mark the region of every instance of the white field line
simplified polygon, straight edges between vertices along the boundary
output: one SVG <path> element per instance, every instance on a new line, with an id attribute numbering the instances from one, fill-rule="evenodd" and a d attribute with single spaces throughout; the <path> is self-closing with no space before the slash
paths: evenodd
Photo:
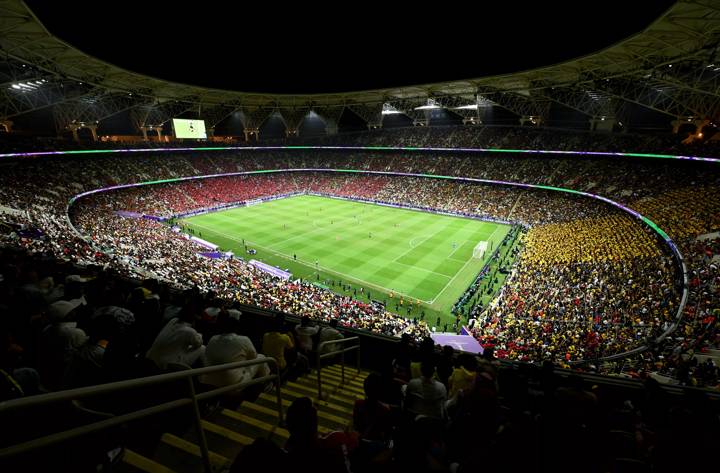
<path id="1" fill-rule="evenodd" d="M 412 300 L 418 300 L 418 298 L 398 291 L 386 288 L 329 268 L 299 259 L 295 260 L 292 256 L 286 254 L 256 243 L 246 239 L 245 242 L 259 248 L 281 257 L 288 259 L 290 261 L 296 262 L 313 269 L 317 268 L 329 273 L 337 275 L 354 282 L 370 287 L 383 293 L 390 292 L 400 295 Z M 213 233 L 224 237 L 233 241 L 240 242 L 242 239 L 233 236 L 216 230 L 210 227 L 198 224 L 191 224 L 192 226 L 204 229 Z M 420 300 L 428 305 L 432 301 Z"/>
<path id="2" fill-rule="evenodd" d="M 443 227 L 442 227 L 438 229 L 438 230 L 431 234 L 425 237 L 418 245 L 414 246 L 411 245 L 412 241 L 416 240 L 419 238 L 414 238 L 409 242 L 410 244 L 410 248 L 396 257 L 390 262 L 397 262 L 397 260 L 404 256 L 415 249 L 415 248 L 419 246 L 423 243 L 436 235 L 444 229 Z"/>
<path id="3" fill-rule="evenodd" d="M 452 259 L 455 261 L 465 261 L 463 260 L 458 260 L 451 257 L 455 254 L 455 253 L 460 247 L 464 246 L 464 244 L 468 242 L 473 242 L 470 240 L 464 240 L 463 239 L 462 244 L 457 244 L 457 242 L 455 242 L 456 244 L 456 246 L 452 251 L 446 258 L 447 259 Z"/>
<path id="4" fill-rule="evenodd" d="M 316 233 L 321 230 L 325 230 L 329 227 L 321 227 L 315 224 L 316 220 L 314 220 L 313 223 L 316 228 L 315 230 L 311 230 L 307 232 L 287 238 L 271 245 L 270 248 L 275 247 L 280 247 L 293 240 L 302 237 L 312 234 Z M 234 222 L 235 218 L 228 217 L 221 215 L 217 215 L 222 221 L 226 221 L 230 223 Z M 332 221 L 336 221 L 341 222 L 349 219 L 354 217 L 340 217 L 337 219 L 332 219 Z"/>
<path id="5" fill-rule="evenodd" d="M 430 270 L 423 268 L 406 264 L 398 261 L 394 263 L 397 264 L 405 266 L 409 268 L 410 268 L 427 272 L 433 274 L 437 275 L 444 278 L 450 278 L 450 276 Z"/>
<path id="6" fill-rule="evenodd" d="M 325 230 L 332 231 L 333 224 L 323 227 L 317 224 L 320 219 L 313 219 L 313 226 L 316 227 L 315 230 L 311 230 L 298 235 L 293 236 L 273 244 L 268 247 L 262 247 L 267 249 L 269 248 L 278 251 L 276 248 L 282 247 L 287 243 L 298 238 L 304 237 L 308 235 L 317 233 L 319 231 Z M 349 216 L 334 218 L 327 217 L 326 219 L 335 222 L 342 222 L 356 218 L 356 214 L 352 216 Z M 218 214 L 217 215 L 220 219 L 232 223 L 236 218 Z M 374 231 L 378 235 L 382 235 L 386 232 L 378 231 Z M 349 202 L 357 204 L 357 202 L 347 201 L 343 199 L 337 199 L 345 202 Z"/>
<path id="7" fill-rule="evenodd" d="M 421 236 L 412 238 L 409 242 L 411 248 L 391 261 L 395 262 L 403 256 L 422 244 L 429 239 L 433 237 L 445 228 L 441 228 L 441 229 L 429 235 L 425 236 Z M 463 259 L 459 260 L 452 257 L 457 250 L 467 242 L 473 242 L 473 240 L 464 239 L 466 240 L 457 240 L 462 243 L 458 244 L 445 259 L 451 259 L 454 261 L 464 262 L 467 260 Z M 415 240 L 422 240 L 419 244 L 414 244 Z M 497 225 L 495 229 L 497 231 Z"/>
<path id="8" fill-rule="evenodd" d="M 292 256 L 274 249 L 273 246 L 281 246 L 293 239 L 327 228 L 316 225 L 314 220 L 315 230 L 291 237 L 275 244 L 270 247 L 258 244 L 249 240 L 244 240 L 264 250 L 292 261 L 298 262 L 308 267 L 321 269 L 326 272 L 340 276 L 347 279 L 367 286 L 380 291 L 392 292 L 396 294 L 404 296 L 410 299 L 417 299 L 417 298 L 398 291 L 392 290 L 338 271 L 319 265 L 299 259 L 295 260 Z M 425 237 L 415 237 L 409 241 L 411 248 L 395 258 L 391 262 L 415 269 L 438 275 L 445 278 L 450 278 L 444 287 L 430 301 L 422 300 L 426 304 L 432 305 L 440 296 L 464 270 L 473 258 L 468 259 L 458 272 L 451 278 L 449 276 L 427 269 L 402 263 L 397 260 L 444 229 L 440 228 L 439 230 Z M 240 243 L 242 239 L 218 231 L 212 228 L 197 224 L 192 225 L 205 229 L 229 239 Z M 493 237 L 500 227 L 500 224 L 496 224 L 495 229 L 491 234 L 487 241 L 491 241 Z M 461 245 L 458 246 L 446 259 L 458 260 L 450 257 Z M 221 219 L 227 221 L 231 221 L 235 219 L 232 219 L 221 215 Z M 344 221 L 354 217 L 340 217 L 338 221 Z M 412 243 L 421 238 L 421 242 L 414 246 Z"/>
<path id="9" fill-rule="evenodd" d="M 473 259 L 471 258 L 466 261 L 466 262 L 459 271 L 456 272 L 456 273 L 441 290 L 441 291 L 437 293 L 435 297 L 430 301 L 430 304 L 433 304 L 440 296 L 452 283 L 457 277 L 459 275 L 463 272 L 466 267 Z"/>
<path id="10" fill-rule="evenodd" d="M 278 253 L 287 256 L 287 255 L 277 249 L 284 246 L 289 241 L 315 233 L 319 230 L 331 229 L 332 225 L 324 227 L 317 225 L 317 219 L 312 221 L 316 229 L 286 239 L 268 246 L 258 246 Z M 410 265 L 397 261 L 399 259 L 414 249 L 413 247 L 389 261 L 392 263 L 400 264 L 400 265 L 433 274 L 449 279 L 452 276 L 450 276 L 417 266 Z M 357 218 L 355 216 L 348 216 L 330 220 L 334 221 L 341 222 Z M 223 221 L 231 223 L 235 219 L 219 215 L 218 217 Z M 431 238 L 444 229 L 440 228 L 434 233 L 426 237 L 424 241 Z M 357 281 L 361 281 L 365 284 L 371 284 L 367 282 L 359 279 Z M 383 232 L 375 232 L 379 235 L 383 235 Z M 338 274 L 343 274 L 336 271 L 333 271 Z M 224 236 L 229 238 L 228 234 Z M 331 272 L 328 268 L 326 271 Z"/>
<path id="11" fill-rule="evenodd" d="M 496 227 L 495 229 L 488 239 L 488 241 L 492 241 L 492 238 L 500 227 L 500 225 L 496 225 Z M 491 251 L 492 253 L 492 250 Z"/>
<path id="12" fill-rule="evenodd" d="M 469 258 L 460 270 L 456 272 L 456 274 L 430 302 L 432 305 L 440 296 L 464 270 L 469 263 L 472 262 L 474 258 Z M 496 224 L 496 228 L 490 236 L 488 241 L 491 241 L 494 235 L 500 227 L 500 224 Z"/>

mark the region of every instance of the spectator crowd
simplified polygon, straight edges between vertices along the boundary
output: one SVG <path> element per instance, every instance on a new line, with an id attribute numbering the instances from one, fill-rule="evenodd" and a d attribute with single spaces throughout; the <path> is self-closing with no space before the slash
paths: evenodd
<path id="1" fill-rule="evenodd" d="M 720 308 L 717 235 L 720 211 L 720 178 L 712 163 L 662 160 L 560 156 L 492 155 L 430 152 L 240 151 L 233 152 L 154 153 L 118 156 L 24 158 L 4 161 L 0 181 L 3 230 L 0 239 L 5 245 L 83 265 L 98 265 L 125 277 L 159 280 L 178 289 L 196 288 L 226 302 L 249 304 L 395 336 L 406 333 L 420 339 L 429 333 L 425 324 L 403 318 L 377 305 L 363 303 L 302 281 L 281 281 L 237 260 L 211 259 L 199 255 L 200 247 L 163 225 L 149 219 L 121 217 L 119 211 L 166 217 L 187 211 L 290 192 L 311 192 L 376 200 L 520 223 L 528 227 L 524 248 L 498 298 L 476 316 L 475 334 L 485 346 L 494 348 L 499 357 L 537 362 L 548 360 L 560 363 L 596 359 L 651 342 L 674 324 L 681 293 L 679 273 L 664 245 L 637 220 L 604 203 L 557 192 L 478 183 L 380 174 L 327 173 L 320 169 L 354 169 L 364 171 L 432 174 L 564 187 L 598 194 L 618 201 L 644 214 L 676 240 L 690 271 L 690 297 L 677 331 L 639 357 L 636 369 L 661 371 L 692 384 L 717 383 L 717 370 L 696 361 L 691 355 L 717 346 L 716 319 Z M 472 132 L 460 128 L 419 131 L 389 131 L 385 134 L 355 136 L 345 145 L 431 146 L 622 150 L 663 148 L 668 153 L 679 152 L 671 145 L 646 137 L 632 144 L 624 137 L 587 134 L 564 134 L 541 130 L 486 128 Z M 315 169 L 311 171 L 209 178 L 122 189 L 85 197 L 68 207 L 69 199 L 80 192 L 113 185 L 191 176 L 275 169 Z M 59 300 L 48 299 L 40 312 Z M 325 145 L 342 138 L 327 138 Z"/>

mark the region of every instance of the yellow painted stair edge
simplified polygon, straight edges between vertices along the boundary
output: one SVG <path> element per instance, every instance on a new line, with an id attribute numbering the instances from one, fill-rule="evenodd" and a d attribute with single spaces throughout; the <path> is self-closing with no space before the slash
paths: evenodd
<path id="1" fill-rule="evenodd" d="M 128 449 L 124 450 L 122 461 L 138 469 L 148 473 L 176 473 L 175 471 L 161 464 Z"/>
<path id="2" fill-rule="evenodd" d="M 199 446 L 186 440 L 169 433 L 164 433 L 161 439 L 163 443 L 184 451 L 196 457 L 200 458 L 201 454 Z M 209 454 L 210 458 L 210 462 L 214 467 L 225 468 L 231 464 L 231 460 L 210 450 Z"/>

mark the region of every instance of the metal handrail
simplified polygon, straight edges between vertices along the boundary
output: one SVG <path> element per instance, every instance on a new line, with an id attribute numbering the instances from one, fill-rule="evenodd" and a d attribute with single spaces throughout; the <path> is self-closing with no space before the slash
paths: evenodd
<path id="1" fill-rule="evenodd" d="M 193 405 L 193 415 L 198 435 L 204 468 L 207 473 L 212 473 L 207 443 L 202 426 L 198 402 L 242 388 L 273 381 L 276 387 L 278 422 L 282 423 L 283 417 L 281 392 L 276 359 L 268 357 L 254 359 L 201 368 L 192 369 L 86 387 L 55 392 L 2 402 L 0 402 L 0 415 L 8 412 L 32 408 L 37 406 L 75 400 L 99 395 L 180 380 L 187 379 L 190 385 L 189 396 L 120 415 L 52 434 L 0 449 L 0 459 L 12 456 L 88 434 L 170 410 L 189 405 Z M 274 368 L 274 373 L 258 378 L 225 386 L 197 394 L 193 382 L 193 378 L 200 375 L 257 365 L 265 363 Z"/>
<path id="2" fill-rule="evenodd" d="M 317 364 L 316 364 L 318 383 L 318 400 L 322 399 L 322 392 L 321 369 L 322 369 L 321 360 L 341 353 L 341 383 L 344 384 L 345 360 L 344 353 L 350 351 L 357 350 L 357 372 L 360 373 L 360 346 L 359 342 L 360 338 L 359 336 L 341 339 L 326 341 L 319 344 L 317 348 Z M 336 345 L 345 344 L 352 341 L 357 341 L 357 344 L 346 348 L 326 353 L 322 353 L 323 348 L 329 345 Z"/>

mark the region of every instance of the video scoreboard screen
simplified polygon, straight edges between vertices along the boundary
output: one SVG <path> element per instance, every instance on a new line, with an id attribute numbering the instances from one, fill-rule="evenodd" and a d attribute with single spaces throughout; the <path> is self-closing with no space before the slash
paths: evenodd
<path id="1" fill-rule="evenodd" d="M 174 133 L 176 138 L 186 138 L 205 139 L 207 138 L 204 120 L 179 119 L 173 118 L 173 125 Z"/>

